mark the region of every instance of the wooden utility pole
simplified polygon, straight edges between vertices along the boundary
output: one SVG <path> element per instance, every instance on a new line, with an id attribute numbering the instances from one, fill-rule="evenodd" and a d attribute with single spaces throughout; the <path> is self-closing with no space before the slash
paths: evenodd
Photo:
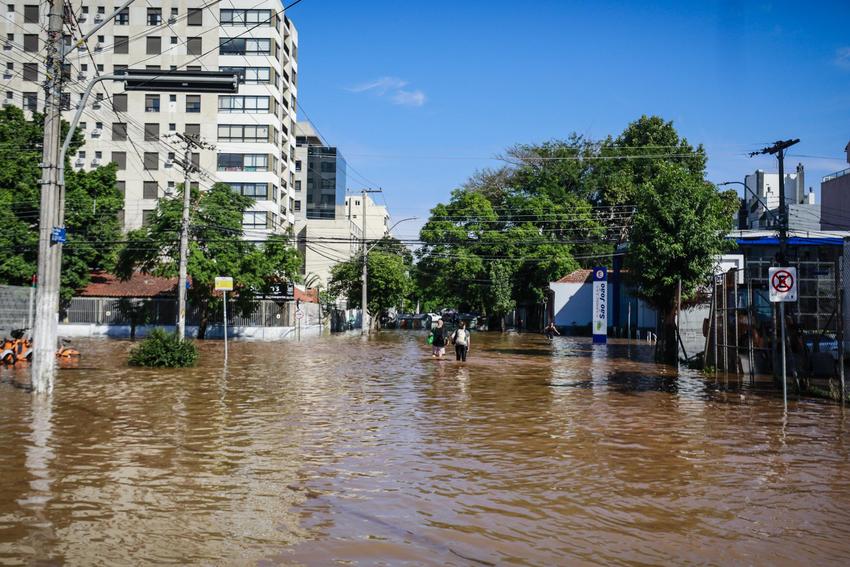
<path id="1" fill-rule="evenodd" d="M 758 151 L 750 153 L 751 157 L 758 155 L 769 154 L 776 154 L 778 159 L 779 175 L 779 239 L 780 251 L 778 260 L 780 265 L 785 266 L 787 261 L 788 215 L 788 210 L 785 197 L 784 162 L 785 149 L 799 143 L 800 139 L 790 139 L 792 140 L 778 141 L 771 146 Z"/>

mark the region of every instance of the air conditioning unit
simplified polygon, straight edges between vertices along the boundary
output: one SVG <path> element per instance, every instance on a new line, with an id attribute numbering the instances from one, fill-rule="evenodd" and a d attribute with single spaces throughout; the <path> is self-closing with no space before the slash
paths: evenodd
<path id="1" fill-rule="evenodd" d="M 82 44 L 78 46 L 78 52 L 85 52 L 86 48 L 85 44 Z"/>
<path id="2" fill-rule="evenodd" d="M 94 128 L 91 133 L 92 137 L 97 137 L 101 136 L 102 132 L 103 131 L 99 128 Z"/>
<path id="3" fill-rule="evenodd" d="M 100 109 L 101 107 L 100 101 L 95 100 L 97 101 L 93 102 L 92 107 L 94 109 Z"/>
<path id="4" fill-rule="evenodd" d="M 100 166 L 101 162 L 102 161 L 98 158 L 93 158 L 91 164 L 94 167 Z"/>
<path id="5" fill-rule="evenodd" d="M 12 75 L 11 71 L 7 71 L 9 70 L 3 72 L 3 79 L 11 79 L 13 75 Z"/>
<path id="6" fill-rule="evenodd" d="M 94 22 L 98 23 L 103 21 L 104 17 L 103 14 L 97 13 L 94 16 Z"/>
<path id="7" fill-rule="evenodd" d="M 81 23 L 84 22 L 86 22 L 88 17 L 88 14 L 84 13 L 82 13 L 77 17 L 77 21 Z"/>
<path id="8" fill-rule="evenodd" d="M 170 16 L 167 21 L 168 21 L 168 24 L 175 24 L 177 20 L 175 16 Z"/>
<path id="9" fill-rule="evenodd" d="M 82 158 L 78 158 L 75 162 L 75 166 L 78 167 L 84 167 L 85 163 L 85 160 Z"/>
<path id="10" fill-rule="evenodd" d="M 97 42 L 95 46 L 95 51 L 102 51 L 104 47 L 104 44 L 100 42 Z"/>
<path id="11" fill-rule="evenodd" d="M 164 167 L 173 167 L 174 162 L 170 159 L 166 159 L 164 163 Z"/>
<path id="12" fill-rule="evenodd" d="M 87 74 L 83 72 L 79 72 L 77 76 L 77 80 L 86 80 L 87 78 Z"/>
<path id="13" fill-rule="evenodd" d="M 7 99 L 3 101 L 3 106 L 11 106 L 14 104 L 12 100 L 9 100 Z"/>

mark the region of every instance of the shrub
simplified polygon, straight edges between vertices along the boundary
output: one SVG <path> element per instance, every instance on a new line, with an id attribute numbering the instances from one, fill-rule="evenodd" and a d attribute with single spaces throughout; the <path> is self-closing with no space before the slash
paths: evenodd
<path id="1" fill-rule="evenodd" d="M 157 328 L 137 346 L 130 351 L 129 364 L 135 366 L 180 368 L 193 366 L 197 360 L 198 354 L 195 344 L 191 341 L 179 338 L 176 333 L 168 333 L 162 329 Z"/>

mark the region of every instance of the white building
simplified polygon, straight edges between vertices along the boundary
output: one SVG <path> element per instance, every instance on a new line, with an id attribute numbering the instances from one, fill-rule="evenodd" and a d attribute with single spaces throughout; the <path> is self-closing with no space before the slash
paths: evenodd
<path id="1" fill-rule="evenodd" d="M 744 197 L 746 209 L 746 228 L 751 229 L 775 228 L 779 213 L 780 202 L 779 195 L 779 174 L 756 170 L 753 174 L 745 176 L 746 193 Z M 789 226 L 802 230 L 820 230 L 820 208 L 815 202 L 815 196 L 811 189 L 805 192 L 805 174 L 803 164 L 798 164 L 794 173 L 785 173 L 785 199 L 789 214 Z"/>
<path id="2" fill-rule="evenodd" d="M 261 238 L 272 232 L 282 232 L 294 224 L 293 165 L 295 140 L 297 67 L 297 32 L 277 0 L 208 2 L 201 0 L 155 0 L 131 5 L 89 39 L 86 45 L 73 49 L 67 56 L 68 74 L 63 86 L 66 121 L 71 121 L 87 83 L 98 74 L 110 74 L 126 69 L 232 71 L 245 77 L 238 94 L 207 94 L 124 92 L 121 82 L 106 81 L 96 86 L 80 121 L 85 143 L 70 159 L 73 167 L 89 169 L 114 161 L 118 166 L 117 181 L 125 196 L 124 229 L 139 227 L 155 208 L 157 199 L 172 192 L 185 175 L 175 163 L 183 156 L 179 142 L 165 135 L 179 131 L 215 144 L 216 150 L 202 150 L 191 157 L 201 171 L 192 178 L 203 190 L 219 180 L 257 201 L 243 221 L 249 237 Z M 43 92 L 47 5 L 25 0 L 22 4 L 8 3 L 0 23 L 5 39 L 3 50 L 5 70 L 2 81 L 4 103 L 18 105 L 29 111 L 44 111 Z M 73 15 L 67 20 L 72 34 L 65 37 L 69 45 L 113 12 L 117 4 L 100 1 L 71 0 Z"/>

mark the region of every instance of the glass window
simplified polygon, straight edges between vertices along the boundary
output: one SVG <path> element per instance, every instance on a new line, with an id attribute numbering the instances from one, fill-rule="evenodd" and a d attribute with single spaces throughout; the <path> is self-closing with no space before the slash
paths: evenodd
<path id="1" fill-rule="evenodd" d="M 186 95 L 186 113 L 201 113 L 201 95 Z"/>
<path id="2" fill-rule="evenodd" d="M 115 36 L 114 49 L 115 54 L 129 54 L 129 36 Z"/>
<path id="3" fill-rule="evenodd" d="M 242 82 L 246 84 L 254 84 L 271 83 L 271 69 L 268 67 L 233 67 L 225 66 L 218 69 L 221 71 L 239 74 Z"/>
<path id="4" fill-rule="evenodd" d="M 296 160 L 295 163 L 295 170 L 296 172 L 300 172 L 302 169 L 302 164 L 301 160 Z"/>
<path id="5" fill-rule="evenodd" d="M 220 24 L 223 26 L 227 25 L 234 26 L 254 25 L 262 23 L 271 26 L 273 18 L 271 10 L 263 9 L 222 9 L 220 12 Z"/>
<path id="6" fill-rule="evenodd" d="M 202 8 L 188 8 L 187 26 L 199 26 L 203 25 L 202 12 Z"/>
<path id="7" fill-rule="evenodd" d="M 146 54 L 161 54 L 161 37 L 148 36 L 146 39 Z"/>
<path id="8" fill-rule="evenodd" d="M 160 25 L 162 22 L 162 8 L 147 7 L 147 25 L 152 26 Z"/>
<path id="9" fill-rule="evenodd" d="M 37 104 L 38 100 L 37 97 L 37 93 L 33 92 L 25 92 L 23 95 L 23 109 L 33 112 L 37 112 Z"/>
<path id="10" fill-rule="evenodd" d="M 111 162 L 116 163 L 118 170 L 126 170 L 126 152 L 115 152 L 113 151 L 111 155 Z"/>
<path id="11" fill-rule="evenodd" d="M 39 5 L 24 5 L 24 23 L 39 23 Z"/>
<path id="12" fill-rule="evenodd" d="M 268 223 L 267 214 L 265 211 L 247 211 L 243 213 L 243 227 L 248 228 L 266 228 Z"/>
<path id="13" fill-rule="evenodd" d="M 299 200 L 295 200 L 294 203 L 294 211 L 296 212 L 300 212 L 301 210 L 301 201 Z"/>
<path id="14" fill-rule="evenodd" d="M 116 122 L 112 124 L 112 141 L 127 141 L 127 123 Z"/>
<path id="15" fill-rule="evenodd" d="M 24 34 L 24 52 L 38 52 L 39 48 L 39 39 L 37 34 Z"/>
<path id="16" fill-rule="evenodd" d="M 235 171 L 258 172 L 268 171 L 268 155 L 262 154 L 228 154 L 222 153 L 217 156 L 218 171 Z"/>
<path id="17" fill-rule="evenodd" d="M 296 192 L 300 192 L 302 189 L 302 181 L 300 180 L 296 180 L 294 185 L 294 189 Z"/>
<path id="18" fill-rule="evenodd" d="M 147 209 L 142 211 L 142 226 L 149 226 L 154 221 L 155 217 L 155 210 L 149 210 Z"/>
<path id="19" fill-rule="evenodd" d="M 117 112 L 127 112 L 127 101 L 128 99 L 127 94 L 115 94 L 112 96 L 113 110 Z"/>
<path id="20" fill-rule="evenodd" d="M 202 55 L 202 37 L 189 37 L 186 42 L 187 50 L 187 55 Z"/>
<path id="21" fill-rule="evenodd" d="M 158 185 L 156 181 L 143 181 L 143 199 L 156 199 L 158 196 Z"/>
<path id="22" fill-rule="evenodd" d="M 229 183 L 233 191 L 244 196 L 264 200 L 268 199 L 269 188 L 267 183 Z"/>
<path id="23" fill-rule="evenodd" d="M 126 190 L 126 181 L 117 180 L 116 183 L 115 187 L 118 192 L 122 198 L 125 196 Z"/>
<path id="24" fill-rule="evenodd" d="M 219 102 L 219 112 L 224 113 L 269 113 L 270 97 L 266 96 L 250 96 L 228 95 L 220 95 L 218 100 Z"/>
<path id="25" fill-rule="evenodd" d="M 186 135 L 198 138 L 200 137 L 200 124 L 186 124 L 184 130 Z"/>
<path id="26" fill-rule="evenodd" d="M 159 170 L 159 160 L 157 152 L 144 152 L 144 170 Z"/>
<path id="27" fill-rule="evenodd" d="M 256 54 L 266 55 L 271 54 L 271 40 L 267 38 L 220 38 L 220 44 L 219 53 L 224 55 L 228 54 L 245 55 L 258 55 Z"/>
<path id="28" fill-rule="evenodd" d="M 144 128 L 144 141 L 159 141 L 159 133 L 160 127 L 159 123 L 145 123 Z"/>
<path id="29" fill-rule="evenodd" d="M 129 8 L 125 8 L 117 13 L 114 20 L 115 25 L 129 25 L 130 21 L 129 16 Z"/>
<path id="30" fill-rule="evenodd" d="M 269 126 L 265 125 L 225 125 L 218 125 L 218 141 L 248 142 L 269 142 Z"/>
<path id="31" fill-rule="evenodd" d="M 145 112 L 160 112 L 160 95 L 156 94 L 145 94 Z"/>
<path id="32" fill-rule="evenodd" d="M 23 63 L 23 80 L 27 81 L 31 81 L 38 82 L 38 63 Z"/>

